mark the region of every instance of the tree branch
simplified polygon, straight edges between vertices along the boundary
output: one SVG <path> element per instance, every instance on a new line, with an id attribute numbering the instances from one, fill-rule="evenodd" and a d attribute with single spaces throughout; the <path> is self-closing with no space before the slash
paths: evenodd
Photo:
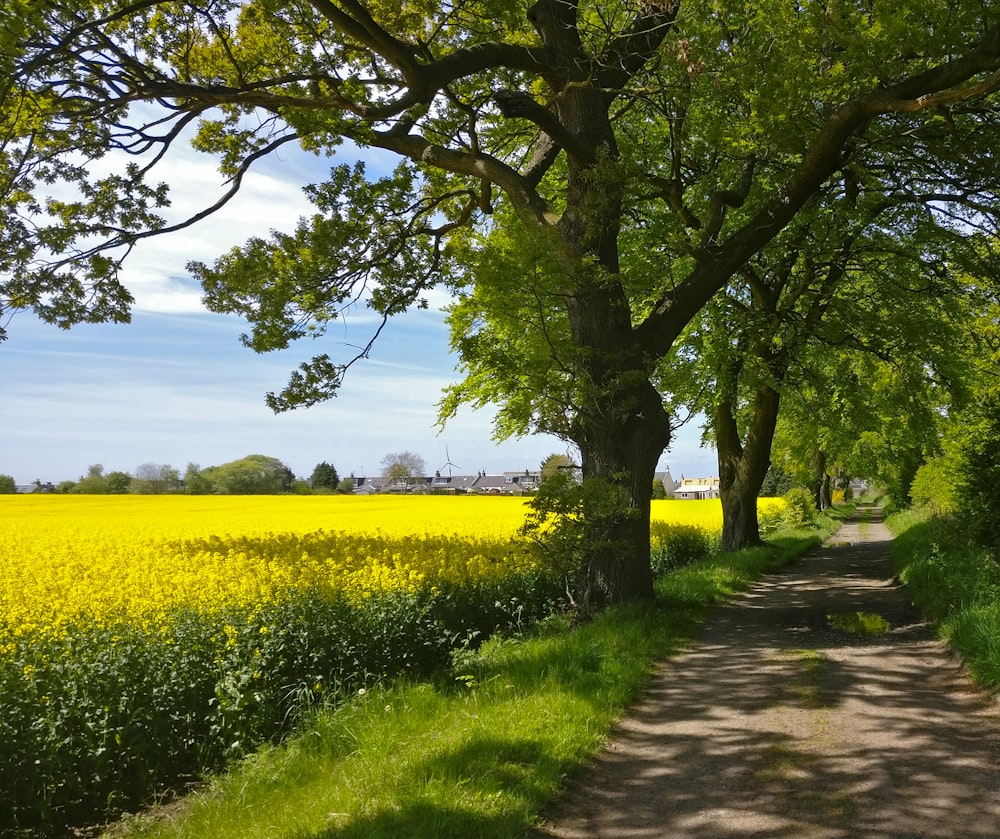
<path id="1" fill-rule="evenodd" d="M 557 144 L 583 162 L 589 164 L 595 162 L 592 148 L 583 143 L 561 122 L 556 114 L 541 105 L 527 93 L 519 91 L 499 90 L 492 96 L 502 115 L 508 118 L 522 118 L 533 122 Z"/>
<path id="2" fill-rule="evenodd" d="M 686 324 L 743 263 L 767 244 L 783 229 L 828 177 L 841 167 L 844 148 L 849 139 L 876 117 L 898 111 L 931 107 L 938 95 L 946 95 L 954 102 L 980 94 L 981 85 L 962 86 L 970 79 L 983 73 L 995 74 L 1000 67 L 1000 27 L 994 27 L 980 43 L 967 54 L 892 85 L 846 102 L 831 114 L 783 186 L 776 190 L 753 217 L 724 241 L 712 248 L 679 285 L 659 299 L 643 322 L 636 327 L 637 338 L 650 356 L 661 356 L 680 334 Z"/>
<path id="3" fill-rule="evenodd" d="M 599 70 L 595 81 L 598 87 L 614 89 L 621 88 L 637 73 L 655 53 L 673 25 L 681 5 L 680 0 L 651 0 L 639 5 L 646 13 L 638 16 L 628 30 L 614 39 L 605 53 L 598 58 Z"/>
<path id="4" fill-rule="evenodd" d="M 503 189 L 517 209 L 527 213 L 539 223 L 547 225 L 550 220 L 549 207 L 525 178 L 500 160 L 490 155 L 458 151 L 431 142 L 421 136 L 412 134 L 400 136 L 387 132 L 375 132 L 359 139 L 361 142 L 398 153 L 415 162 L 427 164 L 458 174 L 468 175 L 495 183 Z"/>

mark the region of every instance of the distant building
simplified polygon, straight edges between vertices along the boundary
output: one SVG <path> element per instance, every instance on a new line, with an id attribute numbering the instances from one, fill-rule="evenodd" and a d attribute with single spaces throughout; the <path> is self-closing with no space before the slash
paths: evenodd
<path id="1" fill-rule="evenodd" d="M 680 482 L 670 494 L 677 500 L 698 500 L 720 498 L 720 479 L 716 477 L 698 478 L 687 478 L 683 476 Z"/>
<path id="2" fill-rule="evenodd" d="M 654 480 L 660 480 L 662 483 L 668 497 L 670 497 L 678 485 L 677 481 L 674 480 L 670 472 L 669 467 L 667 467 L 664 471 L 656 472 L 654 474 Z"/>
<path id="3" fill-rule="evenodd" d="M 50 482 L 35 481 L 29 484 L 15 484 L 18 494 L 45 493 L 51 493 L 55 491 L 55 486 Z"/>
<path id="4" fill-rule="evenodd" d="M 354 483 L 353 493 L 358 494 L 373 494 L 381 492 L 383 487 L 384 479 L 380 477 L 368 478 L 370 477 L 353 477 Z"/>
<path id="5" fill-rule="evenodd" d="M 523 495 L 535 492 L 541 483 L 541 470 L 525 469 L 490 475 L 483 470 L 473 475 L 443 475 L 439 470 L 432 476 L 414 476 L 406 479 L 389 482 L 383 477 L 353 477 L 355 494 L 393 493 L 415 493 L 514 495 Z M 669 497 L 678 485 L 668 469 L 655 473 L 654 477 L 662 481 Z M 719 479 L 698 479 L 717 483 L 715 494 L 705 497 L 718 497 L 717 485 Z"/>
<path id="6" fill-rule="evenodd" d="M 541 482 L 541 471 L 526 469 L 519 471 L 509 471 L 499 475 L 489 475 L 484 471 L 471 475 L 442 475 L 439 470 L 431 477 L 420 476 L 389 482 L 383 477 L 354 477 L 354 494 L 390 493 L 417 493 L 521 495 L 535 491 Z"/>

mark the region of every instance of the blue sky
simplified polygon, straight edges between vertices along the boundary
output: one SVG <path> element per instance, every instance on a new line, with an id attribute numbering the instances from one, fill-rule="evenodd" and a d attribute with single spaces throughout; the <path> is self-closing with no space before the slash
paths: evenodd
<path id="1" fill-rule="evenodd" d="M 238 343 L 245 326 L 238 318 L 211 314 L 200 305 L 200 290 L 183 268 L 189 259 L 209 261 L 230 247 L 274 228 L 288 230 L 310 209 L 299 188 L 307 180 L 321 177 L 314 157 L 284 155 L 248 178 L 240 196 L 220 213 L 187 230 L 143 242 L 129 258 L 123 278 L 137 300 L 131 325 L 82 325 L 64 332 L 21 312 L 8 325 L 8 340 L 0 345 L 0 474 L 11 474 L 17 482 L 76 480 L 93 464 L 132 473 L 144 463 L 169 464 L 183 471 L 189 462 L 210 467 L 254 453 L 278 457 L 298 475 L 307 478 L 318 461 L 331 462 L 341 474 L 377 474 L 384 454 L 408 449 L 422 456 L 431 472 L 451 459 L 456 474 L 536 468 L 549 453 L 566 451 L 566 444 L 553 437 L 537 436 L 498 443 L 492 439 L 493 411 L 464 409 L 442 431 L 436 427 L 436 407 L 442 388 L 458 378 L 439 299 L 432 298 L 430 310 L 413 311 L 389 323 L 368 359 L 352 367 L 339 396 L 321 405 L 275 416 L 263 403 L 264 393 L 279 390 L 298 363 L 321 351 L 343 361 L 352 356 L 346 344 L 363 343 L 372 324 L 361 310 L 317 341 L 307 341 L 280 353 L 258 356 Z M 208 160 L 185 151 L 167 161 L 159 177 L 174 185 L 172 216 L 179 218 L 200 208 L 219 177 Z M 693 423 L 683 429 L 661 461 L 675 476 L 716 474 L 715 452 L 699 447 L 700 430 Z M 372 156 L 371 172 L 382 170 L 390 161 Z"/>

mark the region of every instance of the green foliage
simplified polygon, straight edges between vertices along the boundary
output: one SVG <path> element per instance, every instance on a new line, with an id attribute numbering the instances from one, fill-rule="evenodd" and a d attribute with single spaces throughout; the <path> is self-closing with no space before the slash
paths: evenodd
<path id="1" fill-rule="evenodd" d="M 294 476 L 285 464 L 276 458 L 255 454 L 218 466 L 203 469 L 201 475 L 211 487 L 213 492 L 220 494 L 276 494 L 290 491 Z"/>
<path id="2" fill-rule="evenodd" d="M 994 397 L 971 413 L 979 418 L 965 438 L 962 449 L 962 471 L 959 482 L 960 514 L 976 540 L 990 551 L 994 557 L 1000 558 L 1000 461 L 1000 405 Z"/>
<path id="3" fill-rule="evenodd" d="M 352 494 L 354 487 L 354 478 L 350 477 L 345 477 L 339 481 L 337 489 L 338 492 L 344 494 Z"/>
<path id="4" fill-rule="evenodd" d="M 183 480 L 186 494 L 197 495 L 212 494 L 214 491 L 214 487 L 210 477 L 205 474 L 197 464 L 193 463 L 189 463 L 186 469 Z"/>
<path id="5" fill-rule="evenodd" d="M 894 563 L 913 600 L 928 617 L 935 621 L 942 636 L 958 651 L 973 677 L 985 690 L 994 691 L 1000 686 L 1000 566 L 990 558 L 987 550 L 971 541 L 965 528 L 946 518 L 936 518 L 926 509 L 905 511 L 888 519 L 887 523 L 896 534 L 892 547 Z"/>
<path id="6" fill-rule="evenodd" d="M 813 495 L 806 489 L 802 487 L 794 487 L 784 495 L 785 507 L 781 517 L 781 526 L 790 529 L 801 528 L 811 525 L 815 520 L 817 511 Z"/>
<path id="7" fill-rule="evenodd" d="M 566 591 L 574 597 L 585 598 L 590 595 L 587 557 L 599 549 L 620 550 L 616 525 L 624 519 L 636 514 L 624 489 L 596 478 L 584 478 L 581 482 L 572 470 L 561 470 L 542 484 L 528 504 L 529 511 L 520 532 L 529 539 L 543 565 L 566 580 Z"/>
<path id="8" fill-rule="evenodd" d="M 960 467 L 954 456 L 938 455 L 927 460 L 917 471 L 911 486 L 911 499 L 914 505 L 928 508 L 937 515 L 954 513 L 958 508 L 959 502 L 958 485 L 960 476 L 959 471 Z"/>
<path id="9" fill-rule="evenodd" d="M 784 521 L 785 509 L 771 508 L 762 511 L 758 505 L 758 529 L 761 537 L 765 537 L 777 531 L 785 526 Z"/>
<path id="10" fill-rule="evenodd" d="M 333 491 L 337 489 L 340 480 L 336 470 L 331 464 L 324 461 L 316 465 L 309 479 L 309 485 L 314 489 Z"/>
<path id="11" fill-rule="evenodd" d="M 571 345 L 570 328 L 561 290 L 571 282 L 558 258 L 558 241 L 552 233 L 522 220 L 510 207 L 501 206 L 494 215 L 499 225 L 471 231 L 460 241 L 458 257 L 467 267 L 468 284 L 460 289 L 448 312 L 452 350 L 458 353 L 463 379 L 447 388 L 438 408 L 442 422 L 454 416 L 463 403 L 477 408 L 495 404 L 501 407 L 495 422 L 495 436 L 500 439 L 540 431 L 568 437 L 567 406 L 579 400 L 583 380 L 573 374 L 580 362 L 578 351 Z"/>
<path id="12" fill-rule="evenodd" d="M 667 492 L 663 481 L 659 479 L 654 479 L 652 490 L 652 500 L 661 500 L 667 498 Z"/>
<path id="13" fill-rule="evenodd" d="M 113 471 L 106 475 L 104 479 L 106 490 L 108 494 L 125 494 L 129 492 L 133 479 L 131 475 L 122 471 Z"/>
<path id="14" fill-rule="evenodd" d="M 89 466 L 87 475 L 80 478 L 69 492 L 83 494 L 104 494 L 108 492 L 108 489 L 104 474 L 104 467 L 100 464 L 94 464 Z"/>
<path id="15" fill-rule="evenodd" d="M 540 465 L 540 481 L 544 482 L 563 473 L 575 474 L 578 469 L 574 464 L 572 458 L 568 455 L 564 453 L 554 453 L 547 456 Z"/>
<path id="16" fill-rule="evenodd" d="M 651 562 L 654 576 L 658 578 L 675 570 L 705 558 L 710 555 L 719 551 L 721 547 L 718 535 L 714 536 L 699 527 L 692 525 L 680 525 L 663 522 L 654 522 L 651 526 Z"/>
<path id="17" fill-rule="evenodd" d="M 761 487 L 759 494 L 762 497 L 781 497 L 791 490 L 794 484 L 794 480 L 791 474 L 780 467 L 772 463 L 769 467 Z"/>
<path id="18" fill-rule="evenodd" d="M 17 493 L 17 488 L 15 480 L 12 476 L 4 474 L 0 474 L 0 494 L 13 494 Z"/>

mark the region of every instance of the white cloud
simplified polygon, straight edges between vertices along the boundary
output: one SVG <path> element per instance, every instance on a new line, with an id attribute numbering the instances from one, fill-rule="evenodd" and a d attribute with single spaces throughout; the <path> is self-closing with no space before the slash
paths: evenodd
<path id="1" fill-rule="evenodd" d="M 191 279 L 186 267 L 189 261 L 212 262 L 219 256 L 253 236 L 267 237 L 272 230 L 292 230 L 300 217 L 310 214 L 313 209 L 298 184 L 268 174 L 250 172 L 245 178 L 239 193 L 220 210 L 188 228 L 141 241 L 127 261 L 121 278 L 136 299 L 135 310 L 165 313 L 187 313 L 203 311 L 200 286 Z M 186 220 L 214 203 L 225 191 L 213 160 L 192 150 L 163 161 L 156 176 L 170 184 L 171 207 L 165 215 L 171 225 Z"/>

